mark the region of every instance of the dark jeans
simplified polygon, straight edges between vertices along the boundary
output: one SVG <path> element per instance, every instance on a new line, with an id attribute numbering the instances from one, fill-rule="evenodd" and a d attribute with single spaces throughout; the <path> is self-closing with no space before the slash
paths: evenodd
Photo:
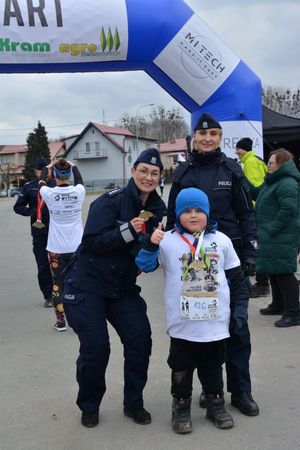
<path id="1" fill-rule="evenodd" d="M 48 258 L 48 253 L 46 249 L 47 243 L 47 235 L 43 235 L 39 236 L 33 236 L 32 244 L 33 246 L 33 251 L 37 265 L 38 271 L 38 281 L 40 289 L 45 299 L 51 299 L 52 293 L 52 278 Z"/>
<path id="2" fill-rule="evenodd" d="M 192 391 L 193 371 L 197 368 L 199 378 L 206 393 L 211 394 L 223 394 L 222 364 L 224 363 L 225 341 L 223 340 L 211 342 L 196 342 L 188 341 L 171 337 L 170 350 L 168 360 L 169 367 L 172 369 L 171 380 L 172 381 L 171 390 L 172 395 L 177 398 L 191 398 Z"/>
<path id="3" fill-rule="evenodd" d="M 110 354 L 110 346 L 107 321 L 116 329 L 124 348 L 124 407 L 130 409 L 143 408 L 143 390 L 147 380 L 147 373 L 152 342 L 150 325 L 146 313 L 146 305 L 139 293 L 140 289 L 137 287 L 126 293 L 121 298 L 114 300 L 103 297 L 99 294 L 76 290 L 66 282 L 63 299 L 65 312 L 68 322 L 78 336 L 80 343 L 79 356 L 77 362 L 77 380 L 79 387 L 77 402 L 80 409 L 86 412 L 98 410 L 103 396 L 106 390 L 105 374 Z"/>
<path id="4" fill-rule="evenodd" d="M 299 287 L 298 282 L 294 274 L 283 274 L 281 275 L 270 275 L 270 280 L 272 291 L 272 307 L 277 310 L 294 315 L 299 313 Z"/>

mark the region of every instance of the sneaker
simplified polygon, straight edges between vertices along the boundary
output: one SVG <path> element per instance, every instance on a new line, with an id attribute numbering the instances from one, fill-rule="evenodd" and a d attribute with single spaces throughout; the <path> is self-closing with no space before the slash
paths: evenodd
<path id="1" fill-rule="evenodd" d="M 269 285 L 258 285 L 257 283 L 252 286 L 250 294 L 250 298 L 257 298 L 269 295 L 270 293 L 270 289 Z"/>
<path id="2" fill-rule="evenodd" d="M 60 331 L 65 331 L 67 330 L 66 323 L 64 321 L 62 322 L 57 321 L 54 325 L 54 329 L 57 331 L 62 332 Z"/>
<path id="3" fill-rule="evenodd" d="M 242 393 L 238 394 L 232 394 L 231 397 L 231 405 L 239 409 L 239 411 L 248 416 L 257 416 L 259 413 L 259 408 L 257 404 L 254 400 L 251 394 L 252 393 Z"/>
<path id="4" fill-rule="evenodd" d="M 260 309 L 260 314 L 265 315 L 281 315 L 283 314 L 283 310 L 276 309 L 272 304 L 271 304 L 264 308 Z"/>
<path id="5" fill-rule="evenodd" d="M 53 303 L 51 298 L 47 299 L 45 299 L 44 306 L 46 308 L 48 308 L 53 307 Z"/>
<path id="6" fill-rule="evenodd" d="M 151 423 L 151 414 L 143 408 L 137 409 L 130 409 L 124 408 L 124 415 L 130 418 L 132 418 L 135 423 L 145 425 Z"/>
<path id="7" fill-rule="evenodd" d="M 96 411 L 90 412 L 82 412 L 81 420 L 81 424 L 86 427 L 91 428 L 97 426 L 99 422 L 99 412 L 97 409 Z"/>
<path id="8" fill-rule="evenodd" d="M 297 315 L 284 314 L 281 319 L 277 320 L 274 324 L 276 327 L 280 327 L 284 328 L 285 327 L 289 327 L 293 326 L 300 325 L 300 316 L 299 314 Z"/>

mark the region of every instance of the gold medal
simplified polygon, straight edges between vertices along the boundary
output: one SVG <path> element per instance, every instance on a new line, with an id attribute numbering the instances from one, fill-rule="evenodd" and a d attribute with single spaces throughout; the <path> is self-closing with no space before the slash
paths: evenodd
<path id="1" fill-rule="evenodd" d="M 140 218 L 144 220 L 145 222 L 149 220 L 153 215 L 154 214 L 149 211 L 143 210 L 142 210 L 139 215 L 138 218 Z"/>

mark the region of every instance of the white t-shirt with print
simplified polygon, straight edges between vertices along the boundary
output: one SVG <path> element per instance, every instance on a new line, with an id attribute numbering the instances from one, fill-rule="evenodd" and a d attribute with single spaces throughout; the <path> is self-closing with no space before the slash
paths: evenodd
<path id="1" fill-rule="evenodd" d="M 198 342 L 208 342 L 220 340 L 229 337 L 230 304 L 230 292 L 224 271 L 240 265 L 240 261 L 229 238 L 221 232 L 210 233 L 204 234 L 202 246 L 205 252 L 205 258 L 201 257 L 196 261 L 189 246 L 176 231 L 172 230 L 165 233 L 164 237 L 160 244 L 159 251 L 159 260 L 164 269 L 165 282 L 164 287 L 164 295 L 167 332 L 171 337 Z M 207 320 L 191 320 L 185 317 L 182 311 L 184 306 L 181 295 L 189 292 L 191 296 L 198 295 L 205 300 L 216 298 L 218 307 L 216 318 Z M 192 245 L 195 240 L 194 236 L 186 233 L 184 235 Z"/>
<path id="2" fill-rule="evenodd" d="M 83 227 L 81 215 L 83 202 L 85 197 L 85 188 L 81 183 L 75 186 L 71 185 L 67 186 L 58 186 L 54 187 L 42 186 L 40 190 L 41 197 L 45 202 L 49 210 L 50 218 L 49 230 L 47 244 L 47 250 L 51 252 L 60 254 L 65 253 L 73 253 L 77 248 L 81 242 L 83 231 Z"/>

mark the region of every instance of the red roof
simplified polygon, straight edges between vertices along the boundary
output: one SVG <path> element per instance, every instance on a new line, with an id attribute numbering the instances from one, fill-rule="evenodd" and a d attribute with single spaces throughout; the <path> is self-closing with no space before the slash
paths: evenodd
<path id="1" fill-rule="evenodd" d="M 5 145 L 1 148 L 0 153 L 1 154 L 9 154 L 22 153 L 26 153 L 27 149 L 27 145 L 25 144 L 23 145 Z"/>
<path id="2" fill-rule="evenodd" d="M 163 153 L 178 152 L 182 151 L 186 152 L 187 150 L 187 146 L 186 139 L 184 138 L 175 138 L 177 139 L 173 139 L 169 142 L 160 144 L 160 152 Z"/>
<path id="3" fill-rule="evenodd" d="M 124 135 L 133 137 L 135 136 L 132 132 L 127 129 L 123 128 L 119 128 L 111 127 L 106 125 L 94 123 L 92 124 L 102 132 L 107 134 L 111 134 Z"/>

